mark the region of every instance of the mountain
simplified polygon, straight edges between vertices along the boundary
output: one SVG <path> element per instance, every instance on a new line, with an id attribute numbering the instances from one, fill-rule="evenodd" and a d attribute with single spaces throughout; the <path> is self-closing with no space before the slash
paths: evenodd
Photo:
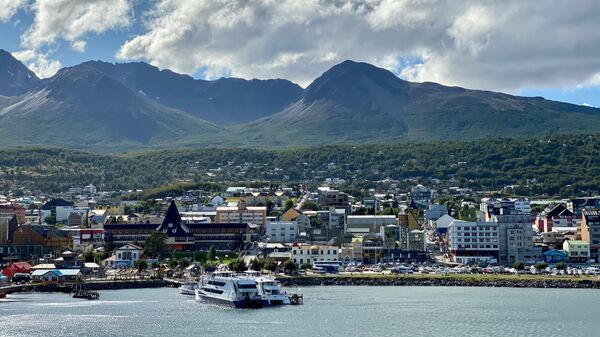
<path id="1" fill-rule="evenodd" d="M 300 99 L 279 113 L 248 124 L 234 127 L 239 145 L 267 145 L 280 146 L 300 144 L 350 143 L 435 140 L 470 140 L 501 136 L 535 136 L 559 133 L 594 133 L 600 130 L 600 109 L 546 100 L 542 98 L 518 97 L 500 93 L 444 86 L 436 83 L 415 83 L 402 80 L 389 71 L 364 63 L 346 61 L 331 68 L 309 85 Z"/>
<path id="2" fill-rule="evenodd" d="M 19 95 L 33 89 L 40 84 L 40 79 L 22 63 L 11 55 L 10 53 L 0 48 L 0 95 L 5 96 L 10 96 Z M 0 104 L 2 104 L 1 99 Z"/>
<path id="3" fill-rule="evenodd" d="M 74 67 L 61 69 L 55 76 L 42 82 L 41 88 L 19 97 L 19 101 L 0 109 L 0 133 L 5 143 L 10 145 L 37 144 L 49 144 L 74 148 L 88 148 L 110 150 L 150 147 L 160 144 L 164 145 L 177 144 L 191 135 L 216 133 L 219 129 L 217 126 L 181 111 L 160 104 L 128 88 L 97 70 L 84 64 Z"/>
<path id="4" fill-rule="evenodd" d="M 247 80 L 235 78 L 222 78 L 214 81 L 196 80 L 189 76 L 176 73 L 169 70 L 161 70 L 144 62 L 115 64 L 98 61 L 90 61 L 83 64 L 100 71 L 123 84 L 132 90 L 140 93 L 164 105 L 184 111 L 216 124 L 225 126 L 250 122 L 263 117 L 268 116 L 280 111 L 290 104 L 296 101 L 303 93 L 303 89 L 298 85 L 286 80 L 277 79 L 271 80 Z"/>
<path id="5" fill-rule="evenodd" d="M 330 144 L 386 143 L 411 141 L 454 140 L 460 141 L 502 137 L 536 137 L 554 134 L 597 133 L 600 128 L 600 109 L 546 100 L 539 97 L 519 97 L 501 93 L 444 86 L 436 83 L 416 83 L 405 81 L 388 71 L 366 63 L 345 61 L 326 71 L 305 89 L 285 80 L 247 80 L 228 78 L 212 81 L 199 80 L 143 63 L 115 64 L 93 61 L 62 69 L 52 78 L 41 80 L 8 53 L 0 51 L 0 144 L 4 146 L 27 145 L 49 145 L 98 151 L 120 151 L 183 146 L 235 147 L 239 146 L 262 147 L 278 146 L 283 147 Z"/>

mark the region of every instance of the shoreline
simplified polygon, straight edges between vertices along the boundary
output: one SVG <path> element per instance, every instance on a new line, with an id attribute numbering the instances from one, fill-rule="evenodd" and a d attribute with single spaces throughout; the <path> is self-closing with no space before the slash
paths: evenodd
<path id="1" fill-rule="evenodd" d="M 320 275 L 298 276 L 277 276 L 277 280 L 286 287 L 339 286 L 398 286 L 409 287 L 413 286 L 426 287 L 486 287 L 568 289 L 600 289 L 600 279 L 596 279 L 586 276 L 580 278 L 576 277 L 562 276 L 556 277 L 524 275 L 519 276 L 513 275 L 482 275 L 478 274 L 448 275 L 372 275 Z M 121 280 L 95 280 L 86 282 L 86 288 L 90 290 L 110 290 L 154 288 L 176 287 L 182 284 L 180 280 L 166 279 Z M 5 287 L 0 287 L 0 291 L 7 294 L 33 292 L 50 292 L 71 293 L 74 284 L 52 284 L 34 284 L 16 285 Z"/>
<path id="2" fill-rule="evenodd" d="M 600 289 L 600 280 L 595 280 L 590 277 L 577 278 L 573 277 L 539 277 L 504 275 L 466 275 L 397 275 L 360 275 L 326 276 L 286 276 L 277 278 L 283 285 L 289 287 L 312 286 L 431 286 L 460 287 L 497 287 L 520 288 L 544 288 L 567 289 Z"/>

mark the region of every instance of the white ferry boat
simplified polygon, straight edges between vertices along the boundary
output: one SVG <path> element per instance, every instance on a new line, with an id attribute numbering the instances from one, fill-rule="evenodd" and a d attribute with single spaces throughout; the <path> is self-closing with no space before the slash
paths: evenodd
<path id="1" fill-rule="evenodd" d="M 257 286 L 258 292 L 263 298 L 263 299 L 267 300 L 269 305 L 285 305 L 292 304 L 290 300 L 290 296 L 282 288 L 281 284 L 271 277 L 262 275 L 258 272 L 252 271 L 247 271 L 246 274 L 251 277 L 255 279 Z"/>
<path id="2" fill-rule="evenodd" d="M 194 296 L 197 285 L 197 283 L 193 282 L 189 282 L 185 283 L 179 288 L 180 294 L 185 295 L 189 295 Z"/>
<path id="3" fill-rule="evenodd" d="M 206 303 L 231 306 L 238 308 L 258 308 L 269 305 L 268 301 L 266 300 L 258 293 L 257 284 L 254 278 L 242 276 L 235 276 L 231 271 L 217 271 L 202 278 L 195 292 L 196 300 Z"/>

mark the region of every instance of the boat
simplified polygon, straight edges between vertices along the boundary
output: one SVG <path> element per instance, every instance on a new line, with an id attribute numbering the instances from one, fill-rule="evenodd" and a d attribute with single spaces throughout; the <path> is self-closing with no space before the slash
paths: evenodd
<path id="1" fill-rule="evenodd" d="M 97 291 L 93 291 L 82 289 L 77 289 L 73 291 L 73 293 L 72 297 L 75 298 L 91 300 L 97 300 L 101 297 Z"/>
<path id="2" fill-rule="evenodd" d="M 291 304 L 290 298 L 288 294 L 282 288 L 279 282 L 275 281 L 275 279 L 271 277 L 265 276 L 257 276 L 253 279 L 255 279 L 257 286 L 258 291 L 261 296 L 268 301 L 269 305 L 287 305 Z"/>
<path id="3" fill-rule="evenodd" d="M 256 282 L 259 294 L 267 301 L 269 305 L 298 305 L 303 303 L 303 295 L 284 291 L 280 283 L 276 281 L 273 277 L 261 275 L 258 271 L 245 271 L 246 275 L 254 278 Z"/>
<path id="4" fill-rule="evenodd" d="M 185 295 L 189 295 L 194 296 L 197 285 L 197 283 L 195 282 L 186 282 L 188 283 L 184 283 L 181 287 L 179 287 L 180 294 Z"/>
<path id="5" fill-rule="evenodd" d="M 235 307 L 236 308 L 260 308 L 269 305 L 268 301 L 264 299 L 258 292 L 257 285 L 254 278 L 245 276 L 237 276 L 227 270 L 219 270 L 203 277 L 195 290 L 195 294 L 196 300 L 205 303 Z"/>

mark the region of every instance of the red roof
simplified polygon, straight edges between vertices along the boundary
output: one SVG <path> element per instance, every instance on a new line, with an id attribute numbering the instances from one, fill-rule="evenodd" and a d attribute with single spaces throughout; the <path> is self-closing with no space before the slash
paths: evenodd
<path id="1" fill-rule="evenodd" d="M 9 278 L 12 278 L 15 273 L 30 273 L 31 267 L 30 263 L 24 262 L 16 262 L 12 264 L 7 266 L 2 270 L 2 274 Z"/>

